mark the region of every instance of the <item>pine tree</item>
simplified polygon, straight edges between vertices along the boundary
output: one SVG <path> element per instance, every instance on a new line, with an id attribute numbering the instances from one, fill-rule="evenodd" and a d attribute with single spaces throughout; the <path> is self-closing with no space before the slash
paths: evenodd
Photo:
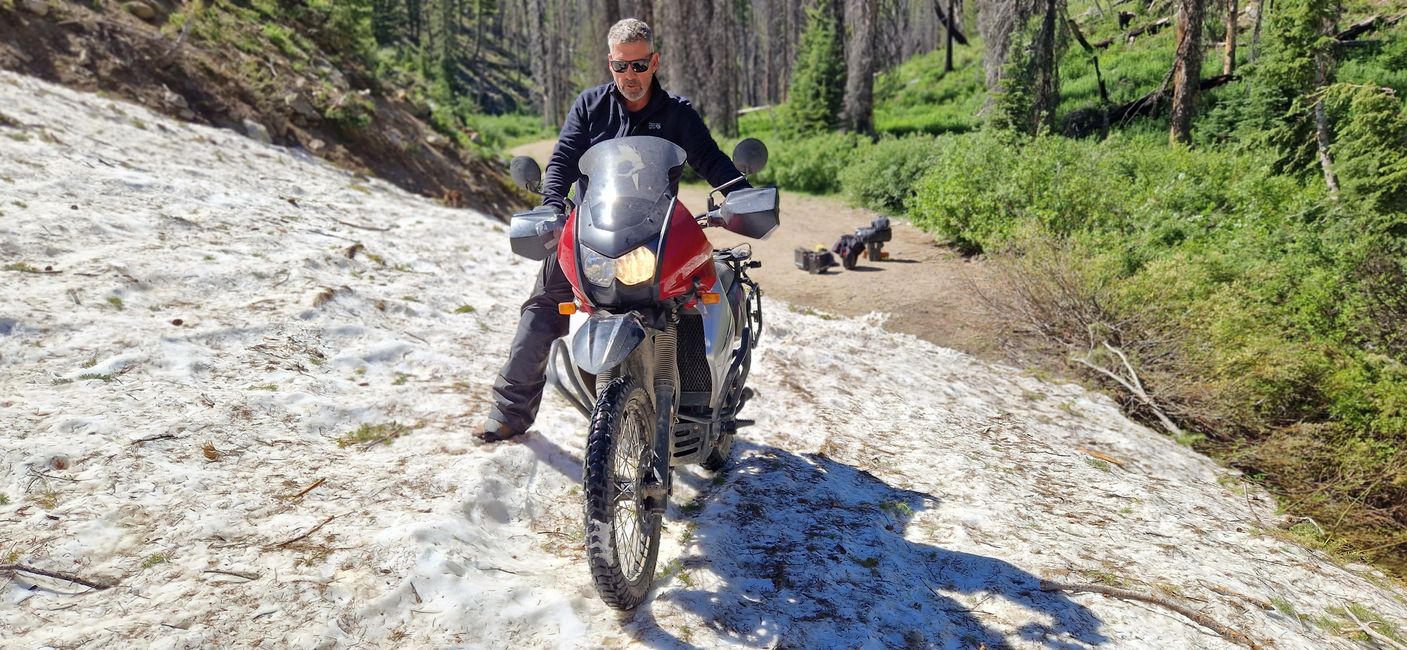
<path id="1" fill-rule="evenodd" d="M 836 16 L 828 3 L 822 2 L 807 11 L 807 26 L 801 38 L 800 49 L 790 85 L 786 110 L 786 122 L 789 128 L 798 133 L 825 131 L 835 128 L 844 95 L 845 81 L 844 45 Z"/>
<path id="2" fill-rule="evenodd" d="M 1277 152 L 1277 171 L 1313 173 L 1317 161 L 1314 106 L 1323 94 L 1315 91 L 1333 81 L 1334 45 L 1331 29 L 1341 9 L 1339 0 L 1280 0 L 1269 25 L 1265 53 L 1257 64 L 1252 77 L 1252 114 L 1247 126 L 1253 134 L 1253 139 Z"/>
<path id="3" fill-rule="evenodd" d="M 1062 9 L 1061 0 L 1017 0 L 1009 10 L 1015 12 L 1012 19 L 1025 15 L 1021 29 L 1009 35 L 1009 48 L 1004 54 L 1006 61 L 995 78 L 989 75 L 989 81 L 992 85 L 993 105 L 992 119 L 994 126 L 1029 134 L 1052 128 L 1059 96 L 1058 62 L 1064 45 L 1058 17 Z M 989 43 L 988 55 L 994 54 Z"/>

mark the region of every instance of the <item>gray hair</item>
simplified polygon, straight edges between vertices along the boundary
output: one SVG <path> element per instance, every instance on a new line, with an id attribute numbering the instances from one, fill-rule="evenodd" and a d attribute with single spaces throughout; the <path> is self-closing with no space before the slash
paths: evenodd
<path id="1" fill-rule="evenodd" d="M 651 51 L 655 50 L 652 30 L 647 23 L 634 18 L 627 18 L 619 21 L 611 27 L 608 33 L 608 46 L 643 41 L 647 43 Z"/>

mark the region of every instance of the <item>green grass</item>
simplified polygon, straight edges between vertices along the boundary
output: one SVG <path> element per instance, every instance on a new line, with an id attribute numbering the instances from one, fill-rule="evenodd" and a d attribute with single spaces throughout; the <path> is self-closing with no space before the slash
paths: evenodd
<path id="1" fill-rule="evenodd" d="M 478 132 L 484 144 L 492 148 L 506 149 L 546 139 L 555 139 L 558 135 L 557 129 L 545 124 L 541 116 L 528 114 L 515 113 L 496 115 L 478 114 L 470 113 L 464 118 L 470 128 Z"/>
<path id="2" fill-rule="evenodd" d="M 1103 460 L 1090 457 L 1086 457 L 1085 460 L 1087 464 L 1096 469 L 1105 472 L 1112 472 L 1114 467 L 1108 462 Z"/>
<path id="3" fill-rule="evenodd" d="M 1346 609 L 1353 614 L 1355 618 L 1387 637 L 1398 643 L 1407 642 L 1397 624 L 1374 610 L 1358 603 L 1349 603 Z M 1331 608 L 1330 612 L 1335 613 Z"/>
<path id="4" fill-rule="evenodd" d="M 395 422 L 375 424 L 366 423 L 361 425 L 356 429 L 338 438 L 336 442 L 340 448 L 356 445 L 364 445 L 369 446 L 381 443 L 389 444 L 394 440 L 411 432 L 417 427 L 405 425 Z"/>
<path id="5" fill-rule="evenodd" d="M 985 73 L 982 62 L 982 41 L 974 36 L 970 46 L 954 46 L 954 71 L 945 73 L 946 52 L 937 50 L 913 58 L 878 76 L 875 86 L 874 126 L 878 133 L 896 135 L 923 133 L 933 134 L 970 131 L 980 125 L 978 114 L 986 100 Z"/>
<path id="6" fill-rule="evenodd" d="M 143 569 L 148 569 L 168 561 L 168 559 L 166 555 L 159 553 L 151 555 L 144 559 L 141 565 Z"/>
<path id="7" fill-rule="evenodd" d="M 122 298 L 115 296 L 109 296 L 106 300 L 107 303 L 115 309 L 119 311 L 124 310 L 124 302 Z"/>
<path id="8" fill-rule="evenodd" d="M 33 495 L 30 499 L 36 504 L 43 508 L 50 510 L 54 509 L 60 503 L 59 494 L 55 491 L 50 489 Z"/>
<path id="9" fill-rule="evenodd" d="M 693 578 L 685 568 L 679 559 L 675 559 L 658 571 L 656 580 L 660 582 L 666 581 L 672 578 L 678 579 L 680 583 L 687 587 L 691 587 L 695 584 Z"/>

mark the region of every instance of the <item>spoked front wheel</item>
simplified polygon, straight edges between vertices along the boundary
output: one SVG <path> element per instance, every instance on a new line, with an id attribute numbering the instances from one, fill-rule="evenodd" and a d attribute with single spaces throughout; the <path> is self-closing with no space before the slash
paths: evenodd
<path id="1" fill-rule="evenodd" d="M 666 498 L 653 476 L 654 407 L 647 391 L 632 377 L 614 379 L 601 393 L 595 407 L 587 440 L 584 477 L 587 557 L 595 584 L 602 599 L 612 608 L 630 610 L 642 603 L 652 584 L 660 540 L 662 509 L 650 509 L 652 499 Z"/>

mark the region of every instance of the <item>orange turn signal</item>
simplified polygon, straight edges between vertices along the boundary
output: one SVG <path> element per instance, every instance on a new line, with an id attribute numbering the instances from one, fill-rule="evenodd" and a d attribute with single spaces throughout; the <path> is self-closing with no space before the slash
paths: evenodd
<path id="1" fill-rule="evenodd" d="M 700 295 L 700 299 L 703 304 L 711 305 L 720 303 L 721 298 L 721 294 L 714 292 L 706 292 L 701 294 Z"/>
<path id="2" fill-rule="evenodd" d="M 572 315 L 578 312 L 577 305 L 573 302 L 563 302 L 558 305 L 559 314 L 566 315 Z"/>

